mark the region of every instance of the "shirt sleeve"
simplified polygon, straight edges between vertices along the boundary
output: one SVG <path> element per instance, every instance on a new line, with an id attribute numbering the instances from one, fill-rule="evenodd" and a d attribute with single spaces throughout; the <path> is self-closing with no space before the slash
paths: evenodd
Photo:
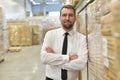
<path id="1" fill-rule="evenodd" d="M 85 68 L 87 63 L 88 55 L 88 53 L 86 40 L 85 37 L 82 41 L 81 43 L 80 41 L 78 52 L 77 50 L 78 58 L 79 59 L 72 60 L 62 66 L 63 69 L 72 70 L 81 70 Z"/>
<path id="2" fill-rule="evenodd" d="M 67 55 L 61 55 L 58 53 L 47 53 L 45 49 L 47 47 L 53 48 L 52 47 L 52 46 L 54 39 L 53 41 L 54 37 L 54 34 L 51 32 L 47 32 L 45 36 L 43 44 L 41 50 L 41 59 L 42 63 L 52 65 L 59 66 L 63 65 L 63 64 L 68 62 L 69 60 L 69 56 Z"/>

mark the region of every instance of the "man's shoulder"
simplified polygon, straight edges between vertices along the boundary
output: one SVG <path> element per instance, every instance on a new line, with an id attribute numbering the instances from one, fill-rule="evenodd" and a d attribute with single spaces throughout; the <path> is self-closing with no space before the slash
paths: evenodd
<path id="1" fill-rule="evenodd" d="M 75 31 L 76 33 L 77 34 L 81 36 L 85 36 L 85 35 L 77 31 Z"/>
<path id="2" fill-rule="evenodd" d="M 80 38 L 85 38 L 87 36 L 79 32 L 76 32 L 76 36 Z"/>

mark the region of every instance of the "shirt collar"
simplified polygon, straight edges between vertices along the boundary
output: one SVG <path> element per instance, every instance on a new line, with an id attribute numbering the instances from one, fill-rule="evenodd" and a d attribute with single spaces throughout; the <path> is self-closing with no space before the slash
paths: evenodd
<path id="1" fill-rule="evenodd" d="M 74 29 L 68 32 L 70 36 L 74 35 Z M 63 36 L 65 32 L 66 34 L 66 32 L 62 27 L 61 29 L 61 33 Z"/>

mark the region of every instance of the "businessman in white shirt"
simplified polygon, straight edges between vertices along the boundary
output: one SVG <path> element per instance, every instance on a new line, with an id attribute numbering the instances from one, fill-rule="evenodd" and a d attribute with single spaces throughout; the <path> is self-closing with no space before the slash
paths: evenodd
<path id="1" fill-rule="evenodd" d="M 70 5 L 65 5 L 61 8 L 60 12 L 60 16 L 59 18 L 61 22 L 61 28 L 56 29 L 48 31 L 45 36 L 43 44 L 41 51 L 41 60 L 46 66 L 46 78 L 45 80 L 77 80 L 77 78 L 79 71 L 85 68 L 87 63 L 87 52 L 88 52 L 87 48 L 86 37 L 82 34 L 78 32 L 76 32 L 73 28 L 74 24 L 76 20 L 76 13 L 74 7 Z M 63 48 L 63 45 L 65 34 L 67 31 L 67 50 L 64 55 L 64 52 L 62 52 Z M 62 70 L 66 70 L 66 73 L 64 74 L 63 75 Z M 61 76 L 65 77 L 65 79 L 62 78 Z"/>

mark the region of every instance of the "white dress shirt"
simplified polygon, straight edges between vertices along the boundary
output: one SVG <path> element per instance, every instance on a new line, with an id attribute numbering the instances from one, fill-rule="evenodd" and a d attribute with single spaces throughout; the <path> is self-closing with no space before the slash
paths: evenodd
<path id="1" fill-rule="evenodd" d="M 69 71 L 67 71 L 68 77 L 68 79 L 66 80 L 76 80 L 77 78 L 77 77 L 79 70 L 81 70 L 85 68 L 87 61 L 87 54 L 88 56 L 87 51 L 88 53 L 87 48 L 86 37 L 83 35 L 73 30 L 69 32 L 68 38 L 68 42 L 67 55 L 62 55 L 62 49 L 64 37 L 64 33 L 65 33 L 64 29 L 60 28 L 58 29 L 52 30 L 47 32 L 44 39 L 43 45 L 41 51 L 41 60 L 45 65 L 46 63 L 46 76 L 55 80 L 61 80 L 61 69 L 65 69 Z M 69 61 L 69 54 L 76 54 L 78 55 L 78 59 L 73 60 Z M 45 49 L 47 47 L 49 47 L 53 49 L 54 53 L 47 53 Z"/>

